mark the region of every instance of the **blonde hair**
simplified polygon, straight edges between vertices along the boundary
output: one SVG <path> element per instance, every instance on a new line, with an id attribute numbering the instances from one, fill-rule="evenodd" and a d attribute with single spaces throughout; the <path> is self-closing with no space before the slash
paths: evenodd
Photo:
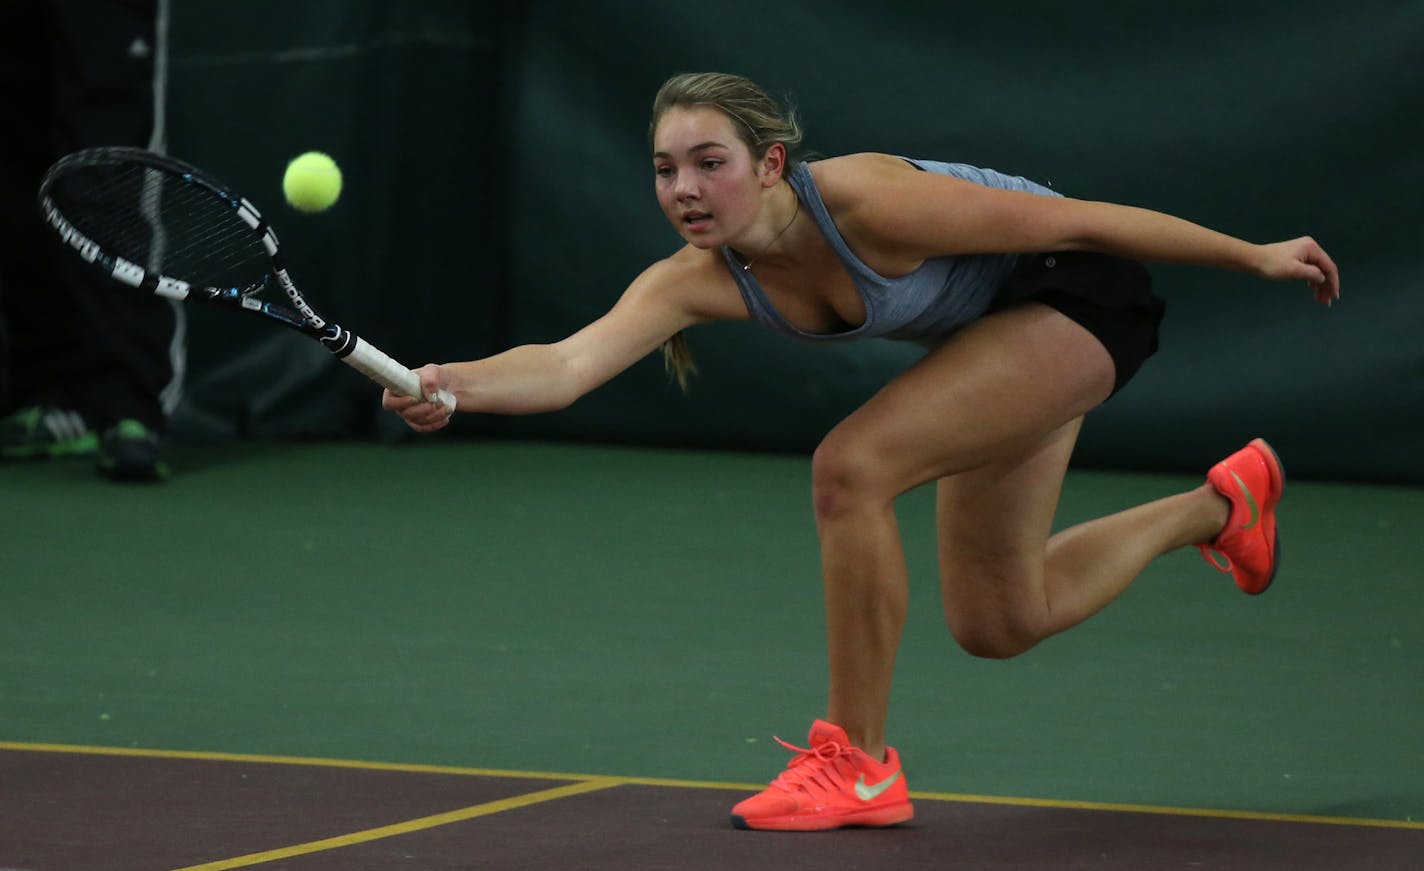
<path id="1" fill-rule="evenodd" d="M 706 72 L 678 74 L 669 79 L 661 86 L 654 100 L 648 135 L 651 144 L 661 118 L 671 109 L 701 106 L 717 109 L 733 120 L 736 133 L 757 159 L 762 158 L 773 144 L 782 143 L 790 155 L 802 141 L 803 133 L 794 108 L 784 107 L 764 89 L 749 79 L 734 74 Z"/>
<path id="2" fill-rule="evenodd" d="M 731 119 L 737 136 L 748 148 L 754 158 L 759 160 L 778 142 L 788 151 L 788 160 L 804 136 L 794 108 L 788 105 L 784 107 L 763 88 L 746 77 L 727 73 L 703 72 L 679 74 L 668 79 L 660 88 L 654 100 L 648 136 L 651 145 L 659 122 L 668 111 L 675 108 L 708 107 L 716 109 Z M 665 369 L 685 393 L 697 368 L 683 333 L 679 332 L 662 344 Z"/>

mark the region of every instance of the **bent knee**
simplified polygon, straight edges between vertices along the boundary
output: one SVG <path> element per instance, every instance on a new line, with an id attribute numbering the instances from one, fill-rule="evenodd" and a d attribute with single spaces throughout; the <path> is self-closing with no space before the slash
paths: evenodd
<path id="1" fill-rule="evenodd" d="M 882 506 L 892 501 L 898 494 L 888 480 L 884 464 L 874 451 L 863 446 L 852 439 L 838 438 L 833 431 L 816 449 L 812 458 L 812 496 L 815 515 L 821 519 L 832 519 L 844 516 L 868 505 Z"/>
<path id="2" fill-rule="evenodd" d="M 1009 613 L 997 613 L 973 618 L 956 615 L 947 615 L 948 627 L 957 644 L 972 656 L 989 659 L 1007 659 L 1021 655 L 1036 646 L 1044 637 L 1038 629 L 1038 622 L 1025 614 Z"/>

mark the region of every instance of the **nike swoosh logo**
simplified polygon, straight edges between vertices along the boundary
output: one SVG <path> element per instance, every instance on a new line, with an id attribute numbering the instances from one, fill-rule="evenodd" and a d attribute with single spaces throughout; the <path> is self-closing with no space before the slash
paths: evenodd
<path id="1" fill-rule="evenodd" d="M 1232 470 L 1231 475 L 1240 489 L 1245 499 L 1250 512 L 1250 517 L 1249 521 L 1241 526 L 1241 530 L 1248 530 L 1255 526 L 1259 519 L 1259 509 L 1253 495 L 1240 477 Z"/>
<path id="2" fill-rule="evenodd" d="M 901 773 L 898 769 L 894 774 L 882 781 L 873 785 L 868 785 L 863 774 L 859 776 L 854 786 L 854 791 L 857 797 L 864 802 L 870 802 L 877 798 L 893 785 L 900 777 Z"/>

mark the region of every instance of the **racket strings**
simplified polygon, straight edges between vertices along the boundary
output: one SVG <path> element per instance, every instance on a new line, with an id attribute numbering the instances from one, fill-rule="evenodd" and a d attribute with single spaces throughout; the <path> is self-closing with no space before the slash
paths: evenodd
<path id="1" fill-rule="evenodd" d="M 67 220 L 107 252 L 152 271 L 202 287 L 234 288 L 246 293 L 261 288 L 270 270 L 270 258 L 259 236 L 237 215 L 237 202 L 179 175 L 136 164 L 98 164 L 74 168 L 54 181 L 49 196 Z"/>

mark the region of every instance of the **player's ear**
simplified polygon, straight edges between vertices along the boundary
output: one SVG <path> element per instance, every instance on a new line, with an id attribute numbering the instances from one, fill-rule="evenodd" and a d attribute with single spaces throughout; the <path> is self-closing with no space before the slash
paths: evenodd
<path id="1" fill-rule="evenodd" d="M 764 187 L 772 187 L 780 181 L 785 171 L 787 155 L 784 144 L 778 142 L 770 145 L 759 162 L 759 174 Z"/>

